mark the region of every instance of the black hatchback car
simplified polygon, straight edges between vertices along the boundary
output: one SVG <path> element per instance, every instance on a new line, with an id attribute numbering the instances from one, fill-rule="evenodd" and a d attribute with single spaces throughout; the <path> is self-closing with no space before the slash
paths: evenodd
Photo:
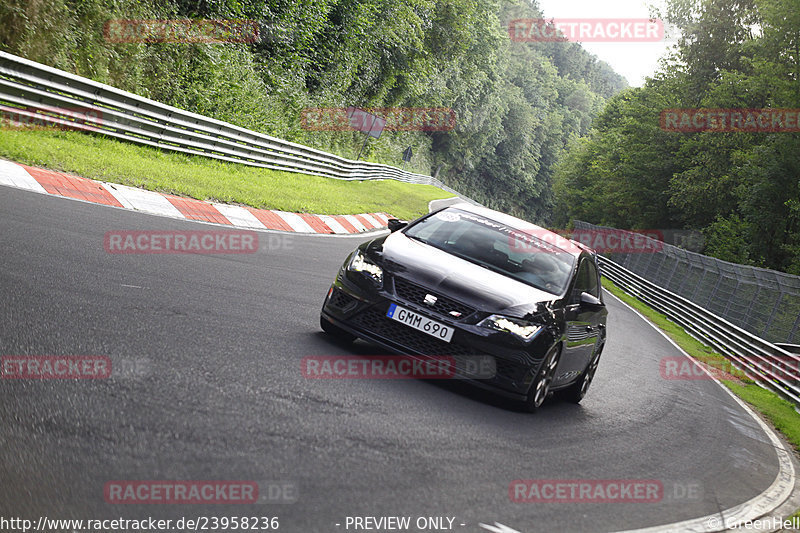
<path id="1" fill-rule="evenodd" d="M 596 371 L 606 337 L 606 317 L 596 256 L 591 249 L 530 223 L 496 211 L 463 203 L 440 209 L 407 224 L 394 219 L 389 221 L 390 234 L 364 243 L 347 257 L 324 301 L 320 320 L 323 331 L 349 342 L 359 336 L 393 352 L 413 356 L 491 356 L 495 362 L 492 378 L 467 380 L 471 383 L 522 403 L 530 412 L 539 408 L 551 391 L 577 404 L 584 397 Z"/>

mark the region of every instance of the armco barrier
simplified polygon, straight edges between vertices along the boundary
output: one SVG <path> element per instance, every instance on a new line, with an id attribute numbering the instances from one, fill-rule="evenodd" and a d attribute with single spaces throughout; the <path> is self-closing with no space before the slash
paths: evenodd
<path id="1" fill-rule="evenodd" d="M 644 237 L 644 241 L 652 242 L 651 253 L 639 253 L 623 250 L 605 252 L 597 250 L 621 266 L 698 305 L 761 338 L 773 343 L 785 343 L 796 344 L 800 337 L 800 276 L 768 269 L 728 262 L 674 245 Z M 574 223 L 576 230 L 602 234 L 609 231 L 613 234 L 630 233 L 624 230 L 599 226 L 576 220 Z M 642 235 L 631 233 L 641 240 Z M 692 244 L 691 236 L 687 244 Z"/>
<path id="2" fill-rule="evenodd" d="M 688 300 L 645 279 L 605 257 L 599 256 L 601 273 L 626 292 L 636 297 L 683 327 L 694 336 L 713 347 L 728 358 L 759 384 L 800 405 L 800 355 L 781 348 L 736 326 Z"/>
<path id="3" fill-rule="evenodd" d="M 100 133 L 122 140 L 164 149 L 259 167 L 347 180 L 391 179 L 411 183 L 433 185 L 472 202 L 433 177 L 409 172 L 388 165 L 351 160 L 305 146 L 283 140 L 173 107 L 98 82 L 0 51 L 0 112 L 33 121 L 60 125 L 87 132 Z"/>

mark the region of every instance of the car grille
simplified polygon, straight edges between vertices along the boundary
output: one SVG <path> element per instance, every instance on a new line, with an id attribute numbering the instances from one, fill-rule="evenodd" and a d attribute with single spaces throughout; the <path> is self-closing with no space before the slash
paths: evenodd
<path id="1" fill-rule="evenodd" d="M 479 355 L 476 350 L 453 343 L 443 341 L 387 318 L 383 313 L 371 308 L 359 314 L 352 319 L 355 326 L 379 336 L 387 339 L 412 351 L 426 355 Z"/>
<path id="2" fill-rule="evenodd" d="M 449 318 L 459 320 L 464 318 L 473 313 L 474 309 L 448 297 L 436 294 L 421 286 L 399 277 L 395 277 L 394 282 L 395 292 L 398 297 L 406 301 L 422 306 L 432 311 Z M 425 297 L 429 294 L 434 295 L 437 299 L 434 305 L 425 304 Z M 451 312 L 460 313 L 457 315 L 450 314 Z"/>
<path id="3" fill-rule="evenodd" d="M 352 318 L 352 324 L 358 328 L 390 341 L 410 351 L 431 356 L 462 356 L 489 355 L 479 350 L 454 343 L 448 343 L 430 336 L 387 318 L 384 314 L 374 308 L 370 308 Z M 521 382 L 528 370 L 527 365 L 494 356 L 497 376 L 504 379 Z"/>
<path id="4" fill-rule="evenodd" d="M 333 293 L 331 294 L 328 304 L 346 312 L 355 307 L 357 300 L 338 288 L 334 288 Z"/>

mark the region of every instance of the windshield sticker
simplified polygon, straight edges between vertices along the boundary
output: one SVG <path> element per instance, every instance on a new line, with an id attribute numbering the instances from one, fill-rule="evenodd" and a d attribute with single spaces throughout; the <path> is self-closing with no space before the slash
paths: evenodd
<path id="1" fill-rule="evenodd" d="M 446 210 L 436 214 L 433 218 L 447 222 L 458 222 L 461 218 L 461 213 L 450 210 Z"/>

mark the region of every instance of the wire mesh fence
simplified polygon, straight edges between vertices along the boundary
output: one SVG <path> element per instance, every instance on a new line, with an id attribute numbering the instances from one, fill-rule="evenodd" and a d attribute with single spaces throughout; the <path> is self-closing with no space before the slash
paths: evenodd
<path id="1" fill-rule="evenodd" d="M 731 263 L 665 243 L 647 247 L 648 252 L 614 253 L 605 253 L 610 259 L 651 282 L 685 298 L 738 326 L 770 342 L 789 343 L 800 343 L 800 277 L 772 270 Z M 575 220 L 574 225 L 576 230 L 624 231 Z"/>

